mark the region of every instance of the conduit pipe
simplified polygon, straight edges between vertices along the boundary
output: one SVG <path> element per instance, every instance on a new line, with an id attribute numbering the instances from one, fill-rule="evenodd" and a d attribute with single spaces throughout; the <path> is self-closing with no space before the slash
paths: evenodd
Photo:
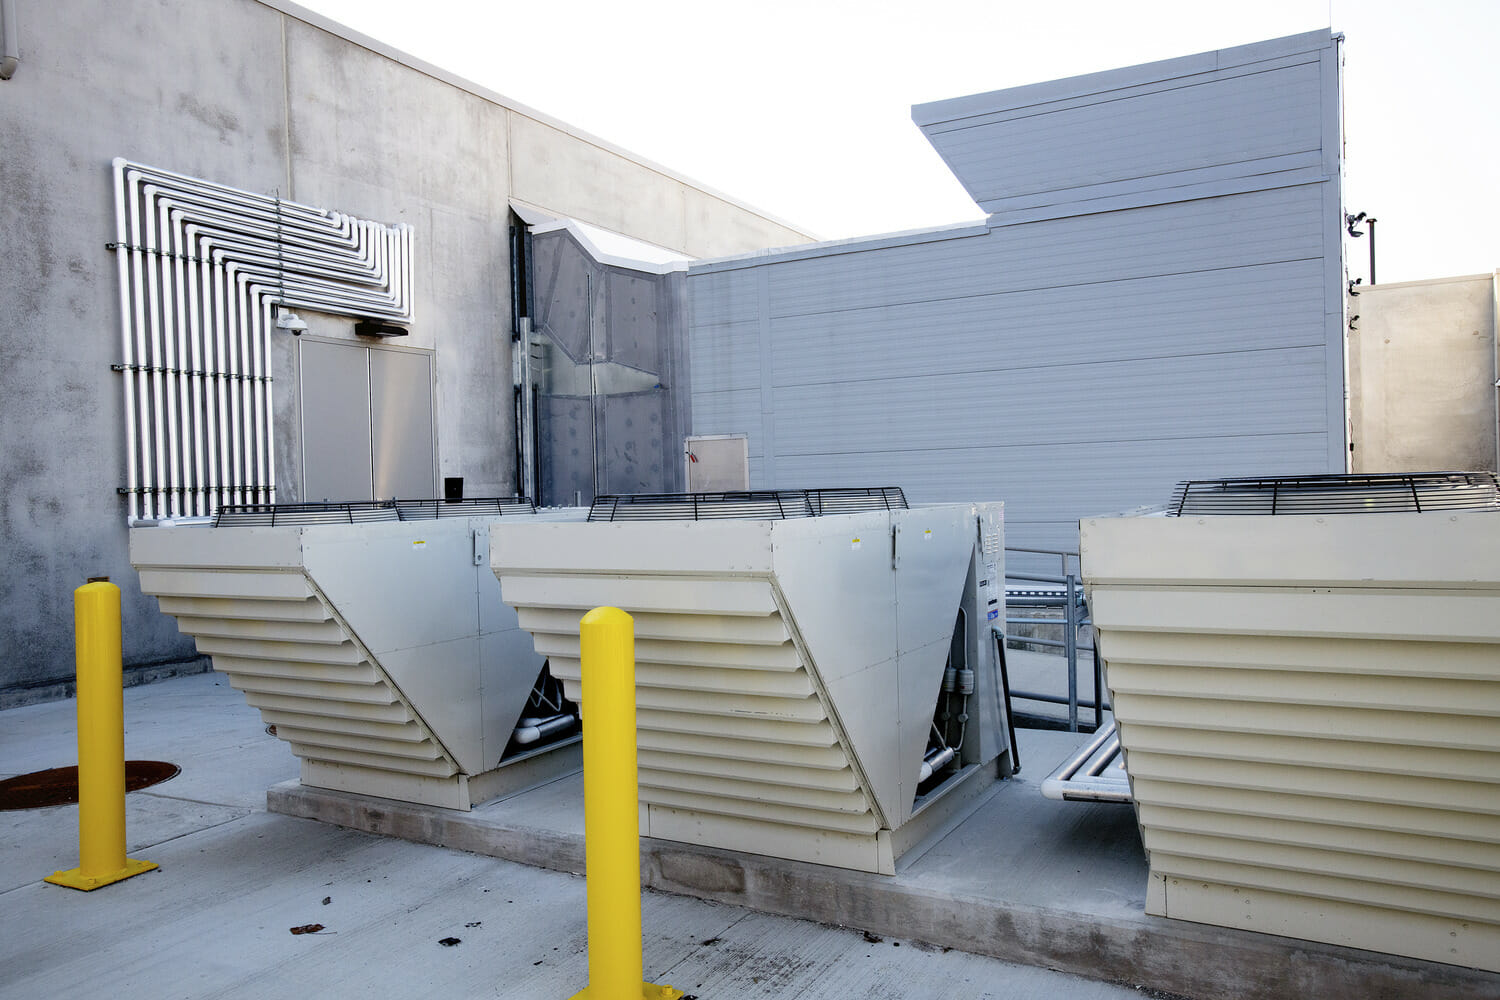
<path id="1" fill-rule="evenodd" d="M 17 21 L 14 0 L 0 0 L 0 80 L 8 80 L 12 78 L 19 64 L 19 48 L 17 38 Z"/>
<path id="2" fill-rule="evenodd" d="M 126 416 L 128 509 L 131 519 L 205 515 L 224 502 L 269 502 L 275 500 L 270 338 L 277 307 L 298 307 L 337 315 L 412 320 L 411 227 L 392 227 L 116 159 L 116 249 L 119 265 Z"/>
<path id="3" fill-rule="evenodd" d="M 565 713 L 546 718 L 522 718 L 514 730 L 512 738 L 519 745 L 526 745 L 552 739 L 572 729 L 577 720 L 575 716 Z"/>

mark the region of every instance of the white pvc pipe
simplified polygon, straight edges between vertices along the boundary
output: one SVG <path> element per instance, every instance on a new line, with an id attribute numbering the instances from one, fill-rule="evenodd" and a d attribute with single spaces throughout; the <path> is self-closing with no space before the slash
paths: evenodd
<path id="1" fill-rule="evenodd" d="M 131 491 L 131 518 L 206 514 L 219 503 L 275 500 L 274 411 L 271 379 L 272 302 L 345 315 L 411 320 L 411 227 L 388 227 L 116 159 L 117 233 L 120 244 L 122 332 L 127 380 L 127 489 Z"/>
<path id="2" fill-rule="evenodd" d="M 165 365 L 159 303 L 159 268 L 155 265 L 159 259 L 152 252 L 155 248 L 151 230 L 154 216 L 149 211 L 149 197 L 141 206 L 143 210 L 138 216 L 141 227 L 136 234 L 137 244 L 145 249 L 148 257 L 145 269 L 146 274 L 147 312 L 149 336 L 155 461 L 151 510 L 154 517 L 171 516 L 165 504 L 168 481 L 166 437 L 166 389 L 164 373 Z M 144 192 L 149 196 L 152 189 L 148 184 Z"/>
<path id="3" fill-rule="evenodd" d="M 535 718 L 522 718 L 513 732 L 513 739 L 517 744 L 527 745 L 557 736 L 573 728 L 576 718 L 569 714 L 562 714 L 545 719 Z"/>
<path id="4" fill-rule="evenodd" d="M 951 747 L 944 747 L 924 760 L 919 771 L 918 783 L 926 781 L 938 770 L 953 760 L 956 751 Z"/>
<path id="5" fill-rule="evenodd" d="M 171 258 L 158 254 L 148 276 L 156 279 L 159 288 L 152 288 L 152 301 L 159 306 L 153 313 L 153 337 L 157 338 L 162 374 L 163 407 L 166 412 L 167 435 L 165 441 L 167 471 L 165 503 L 168 518 L 181 515 L 182 486 L 178 419 L 182 382 L 177 357 L 176 332 L 178 312 L 173 306 L 175 299 Z M 164 233 L 159 230 L 159 224 L 165 221 L 159 205 L 156 212 L 147 211 L 147 249 L 171 252 Z"/>
<path id="6" fill-rule="evenodd" d="M 0 49 L 0 80 L 8 80 L 12 78 L 19 64 L 19 48 L 17 34 L 17 20 L 14 0 L 0 0 L 0 36 L 3 36 L 3 49 Z"/>
<path id="7" fill-rule="evenodd" d="M 127 458 L 126 463 L 127 517 L 138 518 L 140 511 L 140 499 L 136 491 L 139 485 L 137 469 L 137 441 L 134 359 L 132 328 L 131 274 L 128 259 L 125 199 L 117 196 L 115 213 L 116 229 L 116 255 L 120 297 L 123 382 Z M 117 191 L 124 191 L 124 159 L 117 158 L 112 162 Z M 5 5 L 7 46 L 12 22 L 9 18 L 9 6 L 13 0 L 0 0 Z"/>
<path id="8" fill-rule="evenodd" d="M 205 453 L 206 377 L 202 374 L 206 369 L 203 347 L 203 326 L 198 281 L 200 266 L 195 262 L 179 259 L 178 263 L 181 268 L 187 304 L 187 329 L 192 371 L 198 373 L 191 377 L 191 406 L 192 422 L 191 433 L 193 448 L 192 478 L 193 488 L 191 511 L 192 516 L 202 516 L 208 513 L 207 488 L 205 477 Z M 175 245 L 181 254 L 190 256 L 195 249 L 188 233 L 173 226 Z"/>

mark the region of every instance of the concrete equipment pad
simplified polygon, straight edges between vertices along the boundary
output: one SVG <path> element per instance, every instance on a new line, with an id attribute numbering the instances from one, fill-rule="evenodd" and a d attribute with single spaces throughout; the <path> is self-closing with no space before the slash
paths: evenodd
<path id="1" fill-rule="evenodd" d="M 912 850 L 892 877 L 648 839 L 642 841 L 643 882 L 650 888 L 922 942 L 930 945 L 1208 1000 L 1300 996 L 1471 997 L 1500 994 L 1500 976 L 1450 966 L 1145 915 L 1147 868 L 1131 807 L 1053 801 L 1040 795 L 1040 783 L 1088 735 L 1043 731 L 1019 731 L 1023 774 L 993 787 L 964 818 Z M 584 866 L 581 775 L 576 775 L 461 813 L 282 783 L 267 793 L 271 811 L 580 874 Z"/>

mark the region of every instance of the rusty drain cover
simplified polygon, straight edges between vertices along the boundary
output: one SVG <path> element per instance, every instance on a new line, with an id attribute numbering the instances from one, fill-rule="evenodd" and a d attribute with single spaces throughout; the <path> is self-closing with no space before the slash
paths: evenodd
<path id="1" fill-rule="evenodd" d="M 79 799 L 78 768 L 73 765 L 25 774 L 0 781 L 0 811 L 28 809 L 76 803 Z M 167 762 L 134 760 L 125 762 L 125 783 L 127 792 L 139 790 L 168 780 L 180 773 L 180 767 Z"/>

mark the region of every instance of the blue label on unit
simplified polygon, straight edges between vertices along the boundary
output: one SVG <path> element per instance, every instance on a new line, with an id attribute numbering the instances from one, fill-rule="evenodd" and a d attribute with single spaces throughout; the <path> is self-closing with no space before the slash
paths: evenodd
<path id="1" fill-rule="evenodd" d="M 987 616 L 987 620 L 993 620 L 998 617 L 999 612 L 999 608 L 994 608 L 989 610 Z"/>

